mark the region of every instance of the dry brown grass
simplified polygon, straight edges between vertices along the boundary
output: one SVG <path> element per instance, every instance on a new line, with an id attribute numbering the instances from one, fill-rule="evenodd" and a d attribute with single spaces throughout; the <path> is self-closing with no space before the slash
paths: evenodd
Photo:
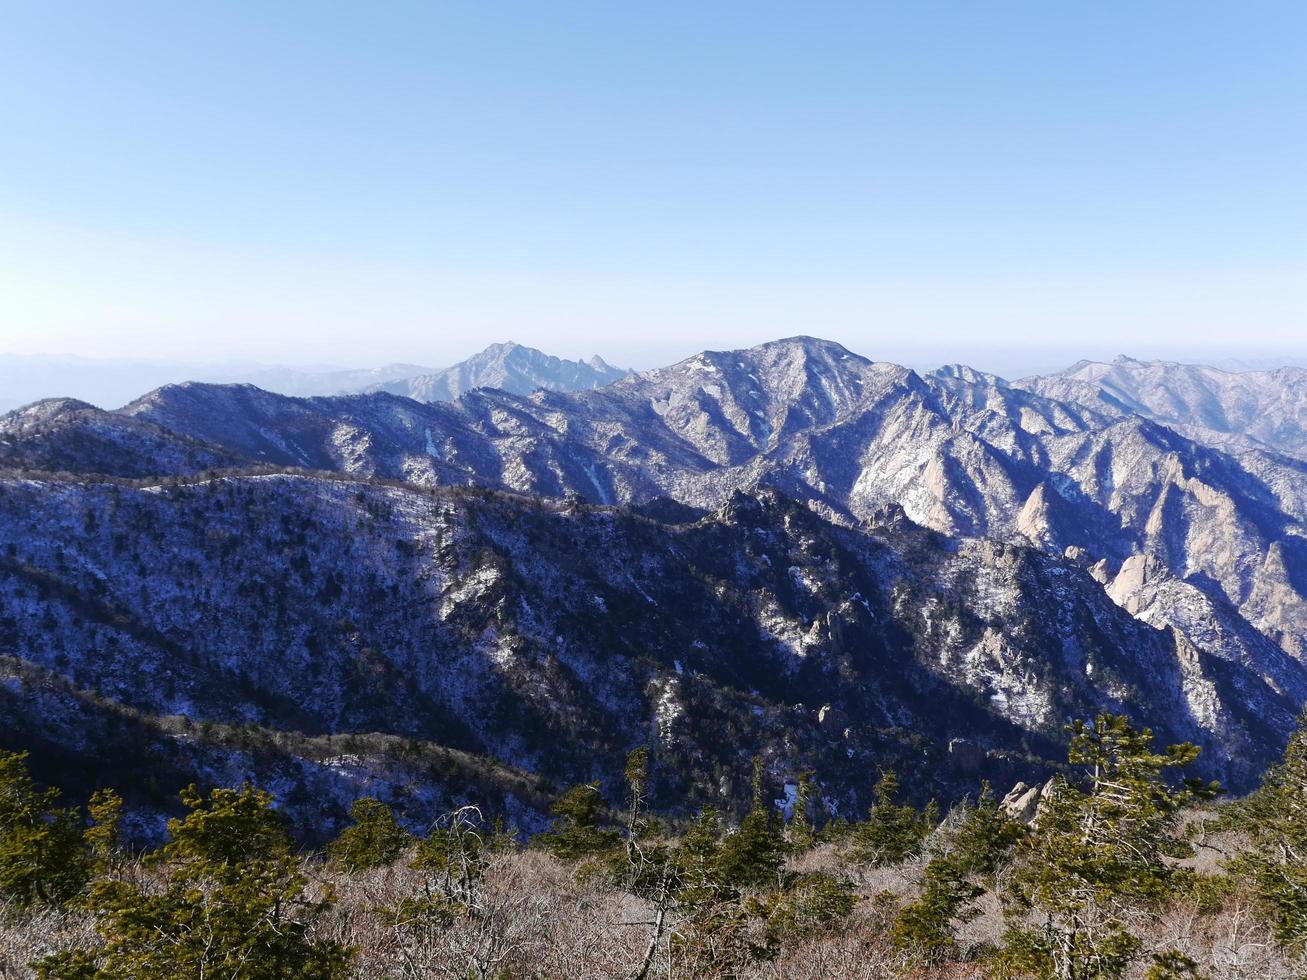
<path id="1" fill-rule="evenodd" d="M 577 980 L 637 976 L 650 935 L 651 908 L 643 901 L 594 880 L 579 879 L 573 868 L 540 851 L 494 853 L 486 870 L 479 916 L 460 919 L 450 926 L 404 927 L 388 919 L 382 911 L 423 892 L 423 877 L 404 863 L 350 875 L 315 860 L 306 864 L 309 877 L 334 891 L 337 903 L 317 928 L 320 936 L 345 942 L 357 950 L 353 975 L 361 980 L 389 978 L 565 978 Z M 853 869 L 826 845 L 801 856 L 793 864 L 798 871 L 852 871 L 862 900 L 840 927 L 787 941 L 773 960 L 742 963 L 736 968 L 715 964 L 676 939 L 689 937 L 690 925 L 672 916 L 648 974 L 650 980 L 685 980 L 734 976 L 747 980 L 870 980 L 980 978 L 988 974 L 974 961 L 927 968 L 915 966 L 892 948 L 886 935 L 899 903 L 914 894 L 921 880 L 922 862 L 881 869 Z M 1282 980 L 1303 975 L 1282 959 L 1251 897 L 1235 894 L 1218 913 L 1203 914 L 1186 903 L 1139 921 L 1136 929 L 1150 951 L 1176 949 L 1196 960 L 1204 976 L 1219 980 Z M 94 940 L 93 921 L 76 911 L 27 913 L 0 907 L 0 978 L 31 977 L 31 960 Z M 998 900 L 986 895 L 980 916 L 961 930 L 961 947 L 973 950 L 997 944 L 1004 927 Z M 755 923 L 714 941 L 728 946 L 762 938 Z M 1144 959 L 1132 975 L 1141 978 L 1149 963 Z"/>
<path id="2" fill-rule="evenodd" d="M 1288 980 L 1304 976 L 1304 963 L 1292 964 L 1286 960 L 1274 940 L 1270 922 L 1251 896 L 1235 894 L 1216 914 L 1202 914 L 1190 903 L 1177 904 L 1157 916 L 1140 923 L 1136 931 L 1151 951 L 1175 949 L 1197 961 L 1202 975 L 1225 980 Z"/>
<path id="3" fill-rule="evenodd" d="M 32 976 L 28 963 L 62 950 L 87 945 L 96 938 L 93 921 L 88 915 L 72 911 L 52 910 L 22 911 L 6 905 L 0 905 L 0 978 L 14 978 Z"/>

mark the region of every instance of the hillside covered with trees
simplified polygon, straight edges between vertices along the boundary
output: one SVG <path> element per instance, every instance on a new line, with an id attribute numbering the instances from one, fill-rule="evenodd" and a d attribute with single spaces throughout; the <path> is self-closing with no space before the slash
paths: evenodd
<path id="1" fill-rule="evenodd" d="M 351 824 L 323 849 L 297 847 L 271 795 L 255 787 L 185 788 L 163 844 L 138 852 L 123 845 L 121 798 L 105 786 L 83 807 L 66 805 L 58 789 L 33 782 L 21 752 L 0 757 L 0 975 L 56 980 L 449 977 L 755 977 L 1268 978 L 1301 976 L 1307 944 L 1307 731 L 1301 728 L 1255 794 L 1223 800 L 1219 785 L 1185 776 L 1199 752 L 1189 743 L 1164 747 L 1120 715 L 1071 725 L 1066 770 L 1022 801 L 998 800 L 987 785 L 950 810 L 907 805 L 894 771 L 880 772 L 869 812 L 857 822 L 826 818 L 813 777 L 806 776 L 777 799 L 758 760 L 748 811 L 672 821 L 649 810 L 650 755 L 640 748 L 628 756 L 623 799 L 605 799 L 598 784 L 577 784 L 554 799 L 550 828 L 529 838 L 476 804 L 437 814 L 419 831 L 402 826 L 388 806 L 366 796 L 353 803 Z"/>

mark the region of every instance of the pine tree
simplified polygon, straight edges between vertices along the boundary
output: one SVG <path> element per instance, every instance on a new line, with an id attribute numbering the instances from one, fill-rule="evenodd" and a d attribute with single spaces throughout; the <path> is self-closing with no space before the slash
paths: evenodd
<path id="1" fill-rule="evenodd" d="M 859 900 L 854 883 L 847 878 L 826 872 L 815 872 L 799 876 L 791 886 L 761 898 L 750 898 L 746 904 L 746 912 L 762 921 L 763 942 L 754 947 L 755 955 L 762 958 L 773 958 L 784 943 L 806 938 L 836 926 L 850 914 Z"/>
<path id="2" fill-rule="evenodd" d="M 761 808 L 755 808 L 748 813 L 735 833 L 728 835 L 722 843 L 717 859 L 717 866 L 722 882 L 734 887 L 761 887 L 777 885 L 786 850 L 778 815 Z"/>
<path id="3" fill-rule="evenodd" d="M 734 887 L 759 887 L 776 884 L 785 855 L 785 841 L 781 832 L 779 815 L 774 808 L 765 805 L 762 784 L 763 766 L 761 757 L 755 757 L 752 784 L 752 806 L 736 833 L 727 836 L 722 843 L 717 859 L 718 870 L 724 883 Z"/>
<path id="4" fill-rule="evenodd" d="M 706 809 L 686 830 L 672 852 L 676 872 L 676 902 L 679 921 L 671 939 L 672 952 L 689 975 L 696 969 L 708 976 L 735 977 L 753 955 L 746 935 L 747 917 L 739 904 L 740 892 L 727 875 L 734 862 L 722 860 L 725 837 L 722 821 L 716 812 Z"/>
<path id="5" fill-rule="evenodd" d="M 874 789 L 876 801 L 871 809 L 867 820 L 857 825 L 852 832 L 852 856 L 857 861 L 877 866 L 899 863 L 920 854 L 926 837 L 937 823 L 937 814 L 932 804 L 926 811 L 919 811 L 910 806 L 898 804 L 899 780 L 893 769 L 883 772 Z"/>
<path id="6" fill-rule="evenodd" d="M 366 797 L 355 801 L 351 808 L 352 826 L 345 829 L 329 847 L 330 854 L 348 870 L 354 872 L 393 863 L 408 845 L 411 838 L 398 824 L 390 808 L 376 799 Z"/>
<path id="7" fill-rule="evenodd" d="M 1167 783 L 1167 770 L 1184 768 L 1195 760 L 1200 750 L 1190 744 L 1171 746 L 1161 753 L 1153 752 L 1151 730 L 1136 731 L 1126 718 L 1104 714 L 1090 724 L 1079 722 L 1070 727 L 1069 763 L 1083 771 L 1083 787 L 1059 778 L 1039 817 L 1037 828 L 1022 844 L 1012 882 L 1013 920 L 1007 936 L 1006 962 L 1036 976 L 1072 980 L 1120 977 L 1140 952 L 1141 942 L 1129 931 L 1132 917 L 1160 903 L 1169 893 L 1175 868 L 1167 859 L 1185 856 L 1191 849 L 1173 834 L 1178 810 L 1189 800 L 1214 794 L 1216 786 L 1191 781 L 1178 788 Z M 1029 924 L 1031 915 L 1041 922 L 1037 927 Z"/>
<path id="8" fill-rule="evenodd" d="M 214 980 L 337 980 L 346 976 L 351 953 L 340 944 L 311 938 L 313 922 L 328 909 L 328 899 L 313 900 L 305 892 L 306 881 L 267 793 L 247 787 L 242 790 L 216 789 L 205 798 L 192 786 L 181 795 L 190 812 L 185 818 L 169 821 L 170 842 L 144 859 L 164 877 L 162 889 L 148 888 L 134 880 L 100 879 L 93 886 L 86 904 L 96 915 L 101 945 L 50 957 L 37 965 L 38 978 L 45 980 L 186 980 L 200 976 Z"/>
<path id="9" fill-rule="evenodd" d="M 1259 790 L 1234 811 L 1233 821 L 1253 838 L 1254 850 L 1237 861 L 1234 868 L 1249 875 L 1274 913 L 1277 939 L 1295 953 L 1307 953 L 1307 714 L 1306 710 L 1299 720 L 1299 727 L 1290 740 L 1281 763 L 1267 773 Z"/>
<path id="10" fill-rule="evenodd" d="M 88 808 L 91 823 L 83 835 L 84 846 L 94 874 L 98 877 L 106 876 L 116 870 L 121 859 L 119 838 L 123 800 L 113 789 L 100 789 L 92 795 Z"/>
<path id="11" fill-rule="evenodd" d="M 1153 955 L 1153 962 L 1144 976 L 1144 980 L 1204 980 L 1197 963 L 1193 959 L 1174 950 Z"/>
<path id="12" fill-rule="evenodd" d="M 994 882 L 995 874 L 1024 834 L 1026 828 L 1001 813 L 986 782 L 975 806 L 963 806 L 961 821 L 946 850 L 933 858 L 926 867 L 921 894 L 899 911 L 891 934 L 897 947 L 927 962 L 939 961 L 956 953 L 955 928 L 972 920 L 979 913 L 975 902 Z"/>
<path id="13" fill-rule="evenodd" d="M 811 813 L 814 791 L 811 772 L 802 772 L 798 780 L 792 814 L 787 829 L 787 838 L 792 848 L 797 851 L 806 850 L 812 846 L 816 839 Z"/>
<path id="14" fill-rule="evenodd" d="M 703 810 L 682 835 L 675 848 L 674 855 L 680 881 L 680 901 L 688 907 L 705 907 L 717 901 L 732 899 L 735 891 L 722 874 L 720 861 L 722 830 L 720 816 L 714 810 Z"/>
<path id="15" fill-rule="evenodd" d="M 645 900 L 650 907 L 651 918 L 644 924 L 649 930 L 640 966 L 634 974 L 634 980 L 644 980 L 652 969 L 659 946 L 668 927 L 669 915 L 679 902 L 679 894 L 683 880 L 671 849 L 667 845 L 650 834 L 651 827 L 646 815 L 649 775 L 648 752 L 646 748 L 637 748 L 628 754 L 625 768 L 628 802 L 628 811 L 624 860 L 620 875 L 627 890 Z"/>
<path id="16" fill-rule="evenodd" d="M 642 747 L 631 751 L 627 757 L 624 773 L 628 791 L 628 808 L 627 833 L 629 838 L 634 838 L 639 833 L 641 816 L 647 806 L 647 794 L 649 778 L 648 757 L 648 750 Z"/>
<path id="17" fill-rule="evenodd" d="M 534 842 L 564 860 L 576 860 L 610 850 L 617 845 L 620 838 L 615 830 L 598 827 L 607 810 L 607 804 L 602 795 L 598 782 L 573 786 L 556 800 L 551 809 L 555 818 L 550 830 L 538 835 Z"/>
<path id="18" fill-rule="evenodd" d="M 37 904 L 61 905 L 76 895 L 87 881 L 89 869 L 83 850 L 81 817 L 76 810 L 56 807 L 62 793 L 56 788 L 39 789 L 29 775 L 26 767 L 27 753 L 0 752 L 0 895 L 20 907 Z"/>

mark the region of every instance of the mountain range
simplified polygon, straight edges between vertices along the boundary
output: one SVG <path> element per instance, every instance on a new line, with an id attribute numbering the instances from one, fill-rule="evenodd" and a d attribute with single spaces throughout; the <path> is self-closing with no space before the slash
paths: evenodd
<path id="1" fill-rule="evenodd" d="M 1206 443 L 1241 448 L 1261 446 L 1301 456 L 1307 454 L 1307 369 L 1297 367 L 1235 372 L 1204 366 L 1161 361 L 1141 361 L 1122 356 L 1109 363 L 1082 361 L 1056 375 L 1021 380 L 1017 385 L 1058 400 L 1078 402 L 1113 415 L 1141 414 Z"/>
<path id="2" fill-rule="evenodd" d="M 49 400 L 0 418 L 1 652 L 10 654 L 0 716 L 62 765 L 129 738 L 138 751 L 181 775 L 261 777 L 296 806 L 341 810 L 364 787 L 405 807 L 490 792 L 521 822 L 538 818 L 543 785 L 619 777 L 623 752 L 639 743 L 654 746 L 660 807 L 733 806 L 747 795 L 749 760 L 759 750 L 776 776 L 815 770 L 833 812 L 862 809 L 879 766 L 911 771 L 943 799 L 984 778 L 1029 781 L 1060 755 L 1064 723 L 1105 706 L 1130 713 L 1169 738 L 1197 741 L 1207 773 L 1245 789 L 1280 750 L 1307 695 L 1307 462 L 1301 412 L 1307 388 L 1294 370 L 1240 373 L 1124 360 L 1011 383 L 958 365 L 927 373 L 869 360 L 834 343 L 801 336 L 739 351 L 704 352 L 673 366 L 620 377 L 600 361 L 570 372 L 566 390 L 513 391 L 472 385 L 473 372 L 412 377 L 393 390 L 299 399 L 246 385 L 168 384 L 112 412 L 68 399 Z M 524 387 L 524 348 L 491 347 L 478 369 Z"/>

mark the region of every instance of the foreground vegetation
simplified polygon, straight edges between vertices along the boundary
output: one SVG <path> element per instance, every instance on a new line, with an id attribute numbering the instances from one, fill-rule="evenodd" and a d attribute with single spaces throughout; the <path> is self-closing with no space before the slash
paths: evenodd
<path id="1" fill-rule="evenodd" d="M 882 773 L 866 820 L 819 822 L 815 782 L 802 778 L 788 820 L 765 798 L 761 765 L 756 765 L 752 808 L 736 826 L 712 811 L 675 826 L 647 812 L 648 755 L 639 749 L 628 758 L 625 800 L 609 804 L 596 784 L 573 787 L 555 802 L 553 827 L 527 842 L 470 806 L 440 816 L 422 836 L 413 836 L 375 799 L 355 803 L 353 824 L 322 854 L 296 853 L 268 794 L 252 787 L 182 792 L 187 815 L 170 822 L 167 843 L 144 854 L 127 854 L 119 844 L 121 801 L 111 790 L 98 792 L 85 811 L 60 806 L 59 793 L 33 784 L 21 755 L 0 754 L 0 975 L 62 980 L 137 978 L 244 980 L 410 977 L 898 977 L 1165 978 L 1302 976 L 1307 965 L 1307 731 L 1300 731 L 1259 792 L 1244 801 L 1217 803 L 1217 787 L 1181 778 L 1198 751 L 1188 744 L 1160 750 L 1122 717 L 1104 716 L 1072 729 L 1068 776 L 1052 782 L 1032 824 L 1013 819 L 986 788 L 945 815 L 899 803 L 895 774 Z"/>

